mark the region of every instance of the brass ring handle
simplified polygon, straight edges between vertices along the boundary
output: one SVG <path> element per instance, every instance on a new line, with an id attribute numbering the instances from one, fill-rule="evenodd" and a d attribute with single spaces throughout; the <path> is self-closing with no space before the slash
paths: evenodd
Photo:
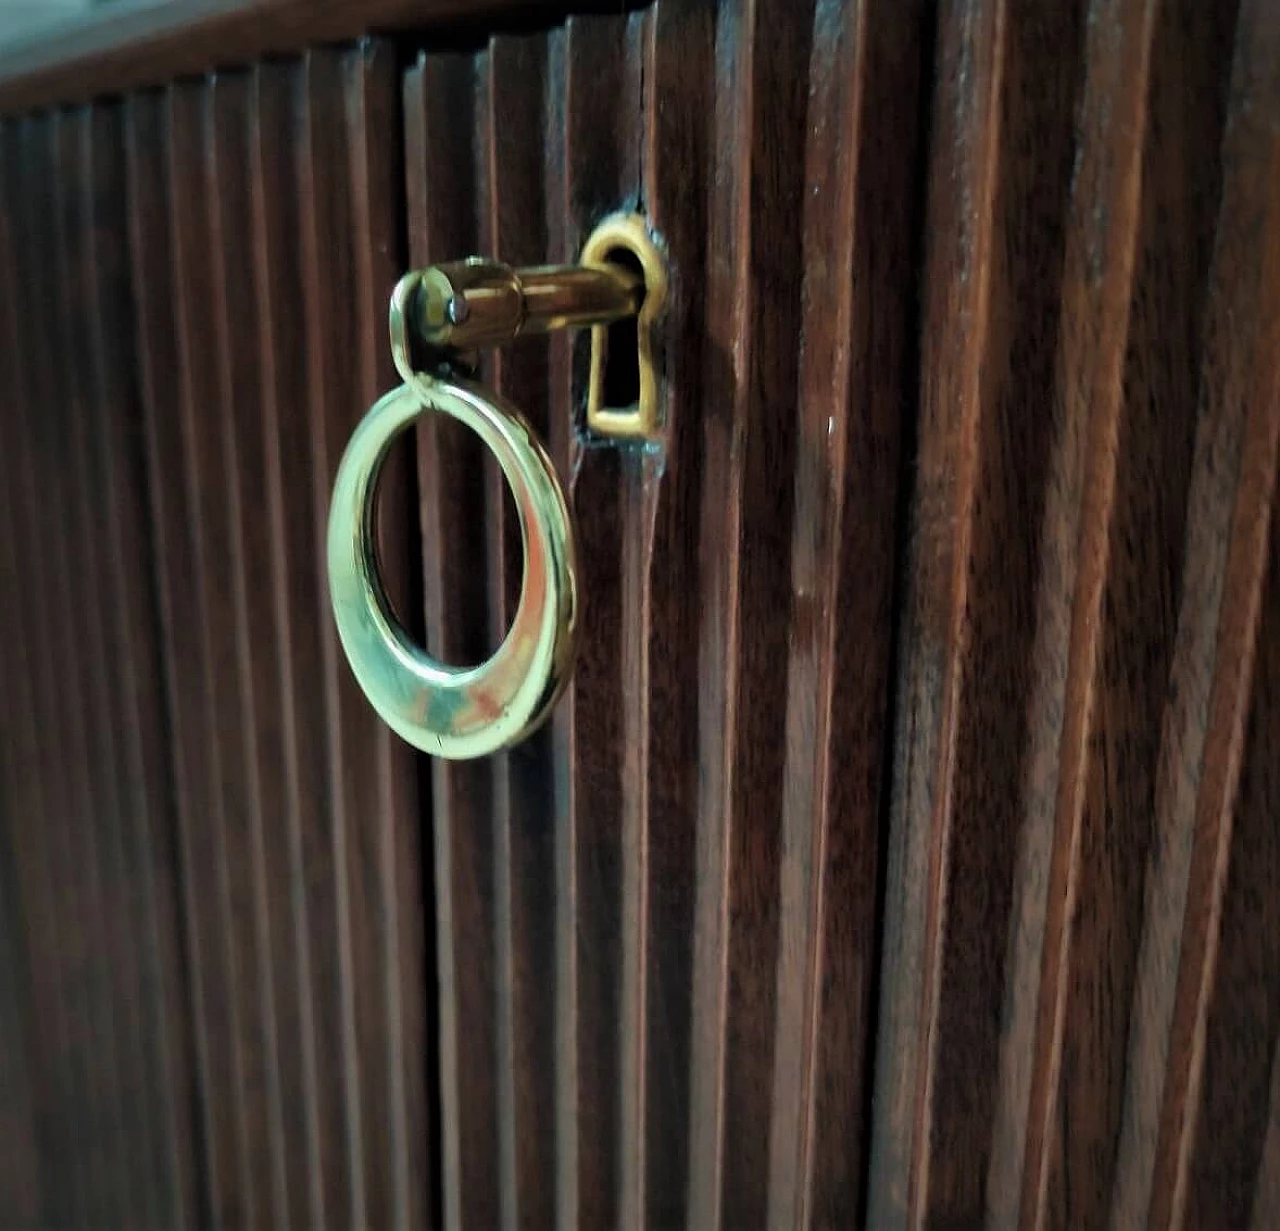
<path id="1" fill-rule="evenodd" d="M 353 434 L 339 468 L 331 504 L 328 533 L 328 563 L 332 603 L 340 639 L 358 682 L 382 718 L 405 740 L 424 751 L 453 759 L 478 757 L 502 748 L 532 732 L 545 719 L 567 680 L 573 654 L 577 604 L 573 531 L 565 498 L 553 464 L 523 416 L 512 405 L 464 377 L 436 377 L 412 370 L 406 333 L 407 301 L 415 288 L 412 275 L 397 286 L 391 309 L 392 350 L 405 384 L 377 401 Z M 378 472 L 395 437 L 424 413 L 447 413 L 473 429 L 497 459 L 510 486 L 519 517 L 524 545 L 524 582 L 513 624 L 495 655 L 476 667 L 458 668 L 440 664 L 415 644 L 394 616 L 377 569 L 372 503 Z"/>
<path id="2" fill-rule="evenodd" d="M 647 281 L 621 267 L 608 264 L 523 270 L 476 259 L 408 273 L 395 288 L 390 305 L 391 350 L 404 384 L 381 398 L 358 425 L 340 463 L 330 506 L 327 557 L 332 605 L 340 640 L 358 682 L 380 716 L 407 742 L 428 753 L 454 759 L 478 757 L 502 749 L 532 733 L 547 717 L 568 680 L 573 660 L 578 604 L 574 534 L 566 498 L 552 462 L 530 425 L 513 405 L 457 371 L 459 354 L 530 332 L 618 320 L 641 313 Z M 395 438 L 423 414 L 449 414 L 473 430 L 496 457 L 510 487 L 522 531 L 524 576 L 514 621 L 497 652 L 478 666 L 461 668 L 439 663 L 414 642 L 396 618 L 378 572 L 374 500 L 379 472 Z M 414 367 L 413 341 L 435 358 L 427 372 Z M 651 299 L 642 319 L 650 319 L 656 307 Z"/>

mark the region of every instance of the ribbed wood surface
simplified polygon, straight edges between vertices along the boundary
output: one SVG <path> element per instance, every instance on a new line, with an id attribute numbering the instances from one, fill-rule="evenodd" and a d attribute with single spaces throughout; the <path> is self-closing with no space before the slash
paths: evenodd
<path id="1" fill-rule="evenodd" d="M 1214 5 L 1099 0 L 1088 7 L 961 3 L 940 9 L 923 274 L 921 397 L 899 666 L 869 1214 L 870 1225 L 1262 1226 L 1274 1223 L 1274 1093 L 1280 962 L 1272 901 L 1279 887 L 1275 676 L 1274 488 L 1278 441 L 1280 9 L 1264 0 Z"/>
<path id="2" fill-rule="evenodd" d="M 1034 7 L 993 0 L 659 0 L 648 9 L 434 48 L 428 36 L 324 50 L 110 101 L 0 120 L 0 1224 L 59 1226 L 1135 1226 L 1269 1226 L 1280 1203 L 1280 508 L 1280 38 L 1276 1 L 1107 0 Z M 546 729 L 511 752 L 464 765 L 416 757 L 380 724 L 352 681 L 331 622 L 322 554 L 330 484 L 348 433 L 393 376 L 385 329 L 387 295 L 402 268 L 479 251 L 517 264 L 572 261 L 599 217 L 640 208 L 670 254 L 673 305 L 661 329 L 663 437 L 644 448 L 591 438 L 582 426 L 587 337 L 530 338 L 483 358 L 482 377 L 522 407 L 548 441 L 575 510 L 584 606 L 574 682 Z M 499 643 L 520 595 L 520 528 L 498 469 L 458 424 L 425 422 L 395 455 L 381 495 L 381 554 L 396 607 L 434 654 L 478 662 Z"/>
<path id="3" fill-rule="evenodd" d="M 378 723 L 355 688 L 335 642 L 319 550 L 336 459 L 363 408 L 390 380 L 382 307 L 401 266 L 398 129 L 399 81 L 391 48 L 375 47 L 240 73 L 107 105 L 7 123 L 4 136 L 6 321 L 6 536 L 6 835 L 16 872 L 11 934 L 25 939 L 36 1116 L 48 1168 L 40 1217 L 51 1225 L 375 1225 L 429 1220 L 428 1023 L 432 1011 L 420 840 L 429 812 L 413 757 Z M 398 567 L 413 578 L 403 530 Z"/>
<path id="4" fill-rule="evenodd" d="M 577 510 L 585 608 L 575 683 L 549 731 L 486 766 L 434 766 L 444 1215 L 467 1224 L 700 1225 L 793 1218 L 813 1200 L 820 1218 L 857 1210 L 874 933 L 878 795 L 888 671 L 899 433 L 905 420 L 912 208 L 911 166 L 893 140 L 912 141 L 918 72 L 911 10 L 889 22 L 853 8 L 741 10 L 667 4 L 631 17 L 578 19 L 543 38 L 501 37 L 474 56 L 424 57 L 405 77 L 410 254 L 416 264 L 475 247 L 513 261 L 572 260 L 595 219 L 641 202 L 672 253 L 676 306 L 665 330 L 666 428 L 659 448 L 617 448 L 578 431 L 586 339 L 525 342 L 491 359 L 487 375 L 547 432 Z M 462 434 L 443 423 L 423 432 L 420 458 L 429 641 L 453 658 L 479 657 L 509 620 L 519 580 L 515 533 L 495 474 Z M 806 148 L 810 56 L 824 124 Z M 814 1133 L 809 1109 L 818 1105 L 836 1140 Z M 466 575 L 487 546 L 488 576 Z M 793 587 L 803 607 L 787 621 Z"/>

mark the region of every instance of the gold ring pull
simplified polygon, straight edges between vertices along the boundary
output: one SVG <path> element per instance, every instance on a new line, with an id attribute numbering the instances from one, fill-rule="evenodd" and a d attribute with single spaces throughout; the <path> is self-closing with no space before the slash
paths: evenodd
<path id="1" fill-rule="evenodd" d="M 481 756 L 508 746 L 530 734 L 546 719 L 568 680 L 573 660 L 578 598 L 573 529 L 564 493 L 552 462 L 530 425 L 514 406 L 460 373 L 450 361 L 473 347 L 506 341 L 520 333 L 617 320 L 638 314 L 646 293 L 643 279 L 621 267 L 514 270 L 500 264 L 473 260 L 410 273 L 395 287 L 390 306 L 391 348 L 403 385 L 379 399 L 356 429 L 340 463 L 330 508 L 327 549 L 331 598 L 340 640 L 358 682 L 381 717 L 406 741 L 426 752 L 456 760 Z M 524 578 L 513 623 L 497 652 L 479 666 L 460 668 L 439 663 L 414 643 L 395 617 L 378 572 L 375 543 L 374 498 L 379 471 L 396 436 L 424 413 L 447 413 L 473 429 L 498 460 L 514 498 L 523 537 Z M 414 341 L 436 361 L 425 372 L 413 364 Z"/>

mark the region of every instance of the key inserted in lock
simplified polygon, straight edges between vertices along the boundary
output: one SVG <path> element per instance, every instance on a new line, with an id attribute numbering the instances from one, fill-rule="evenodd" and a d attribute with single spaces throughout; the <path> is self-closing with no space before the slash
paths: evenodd
<path id="1" fill-rule="evenodd" d="M 429 348 L 460 354 L 484 347 L 503 345 L 521 335 L 584 326 L 593 328 L 587 410 L 587 429 L 605 436 L 646 439 L 656 436 L 659 426 L 658 383 L 653 361 L 653 330 L 665 302 L 667 283 L 665 262 L 639 215 L 615 215 L 598 225 L 583 248 L 581 265 L 517 268 L 478 257 L 434 266 L 420 272 L 410 323 L 414 335 Z M 610 325 L 616 333 L 630 319 L 636 332 L 632 363 L 635 401 L 628 405 L 610 405 L 608 380 Z"/>

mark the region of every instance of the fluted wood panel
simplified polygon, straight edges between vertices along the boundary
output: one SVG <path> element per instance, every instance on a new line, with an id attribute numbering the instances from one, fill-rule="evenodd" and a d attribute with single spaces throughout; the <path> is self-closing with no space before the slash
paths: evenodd
<path id="1" fill-rule="evenodd" d="M 8 124 L 5 133 L 5 296 L 13 306 L 6 342 L 12 406 L 30 409 L 6 421 L 9 581 L 7 672 L 21 739 L 9 745 L 10 847 L 14 850 L 31 987 L 45 989 L 27 1002 L 37 1121 L 46 1142 L 41 1220 L 51 1224 L 100 1220 L 181 1224 L 191 1216 L 195 1162 L 191 1138 L 186 994 L 177 945 L 175 881 L 160 647 L 148 592 L 153 565 L 136 399 L 133 390 L 119 108 L 101 108 Z"/>
<path id="2" fill-rule="evenodd" d="M 615 208 L 643 208 L 672 258 L 673 309 L 661 333 L 666 412 L 661 440 L 641 448 L 590 438 L 581 424 L 587 339 L 526 340 L 489 359 L 487 374 L 549 438 L 576 512 L 583 598 L 581 649 L 571 688 L 548 731 L 487 766 L 434 767 L 444 1211 L 448 1224 L 731 1226 L 856 1218 L 863 1171 L 882 763 L 889 674 L 900 435 L 910 417 L 914 135 L 922 49 L 918 9 L 850 5 L 687 5 L 662 2 L 641 14 L 578 18 L 545 35 L 499 37 L 473 55 L 423 56 L 404 78 L 410 259 L 417 264 L 475 248 L 509 261 L 572 260 L 593 224 Z M 481 656 L 509 622 L 519 581 L 516 531 L 496 471 L 453 424 L 429 424 L 419 436 L 429 644 L 455 659 Z M 485 552 L 485 579 L 466 569 Z"/>
<path id="3" fill-rule="evenodd" d="M 1264 899 L 1274 895 L 1274 743 L 1267 570 L 1280 408 L 1275 381 L 1279 13 L 1267 2 L 1209 6 L 1104 0 L 1087 6 L 943 5 L 940 14 L 928 191 L 917 478 L 912 499 L 895 742 L 869 1221 L 874 1225 L 1237 1226 L 1275 1214 L 1257 1206 L 1277 1034 L 1273 1002 L 1280 980 Z"/>
<path id="4" fill-rule="evenodd" d="M 429 812 L 415 757 L 375 720 L 346 670 L 330 623 L 321 549 L 331 478 L 351 426 L 390 378 L 382 308 L 402 262 L 399 84 L 393 49 L 372 43 L 94 106 L 7 122 L 4 132 L 6 566 L 5 967 L 23 993 L 2 1020 L 6 1041 L 35 1062 L 3 1074 L 13 1093 L 13 1175 L 23 1154 L 22 1115 L 45 1165 L 38 1197 L 14 1187 L 13 1222 L 49 1225 L 426 1225 L 432 1214 L 428 1024 L 432 1011 L 420 832 Z M 410 549 L 412 487 L 404 471 L 389 487 L 384 556 L 403 606 L 421 601 Z"/>
<path id="5" fill-rule="evenodd" d="M 413 759 L 376 721 L 344 668 L 328 615 L 321 549 L 329 486 L 345 437 L 387 376 L 379 310 L 398 269 L 396 183 L 383 139 L 394 118 L 394 59 L 377 46 L 345 54 L 318 52 L 296 67 L 265 68 L 130 103 L 133 240 L 139 266 L 140 349 L 156 525 L 176 541 L 158 545 L 160 600 L 170 654 L 185 662 L 173 691 L 180 829 L 186 848 L 192 976 L 212 1207 L 221 1221 L 369 1223 L 421 1220 L 427 1195 L 423 1062 L 426 985 L 422 961 L 419 832 L 422 813 Z"/>
<path id="6" fill-rule="evenodd" d="M 0 1205 L 3 1225 L 588 1227 L 1271 1225 L 1280 1195 L 1280 515 L 1275 495 L 1280 429 L 1280 14 L 1275 1 L 662 0 L 512 31 L 362 42 L 0 124 Z M 663 401 L 660 438 L 644 445 L 597 439 L 583 425 L 587 337 L 528 338 L 482 357 L 482 378 L 520 406 L 548 441 L 576 517 L 582 602 L 579 655 L 570 690 L 543 731 L 511 751 L 471 764 L 417 758 L 380 724 L 354 685 L 330 623 L 323 550 L 329 491 L 341 449 L 365 407 L 395 382 L 385 331 L 387 295 L 401 268 L 479 251 L 517 264 L 572 261 L 600 217 L 639 209 L 669 256 L 673 293 L 657 339 Z M 520 525 L 498 468 L 459 424 L 424 421 L 395 452 L 381 492 L 380 550 L 396 609 L 435 655 L 478 662 L 500 642 L 521 592 Z"/>

